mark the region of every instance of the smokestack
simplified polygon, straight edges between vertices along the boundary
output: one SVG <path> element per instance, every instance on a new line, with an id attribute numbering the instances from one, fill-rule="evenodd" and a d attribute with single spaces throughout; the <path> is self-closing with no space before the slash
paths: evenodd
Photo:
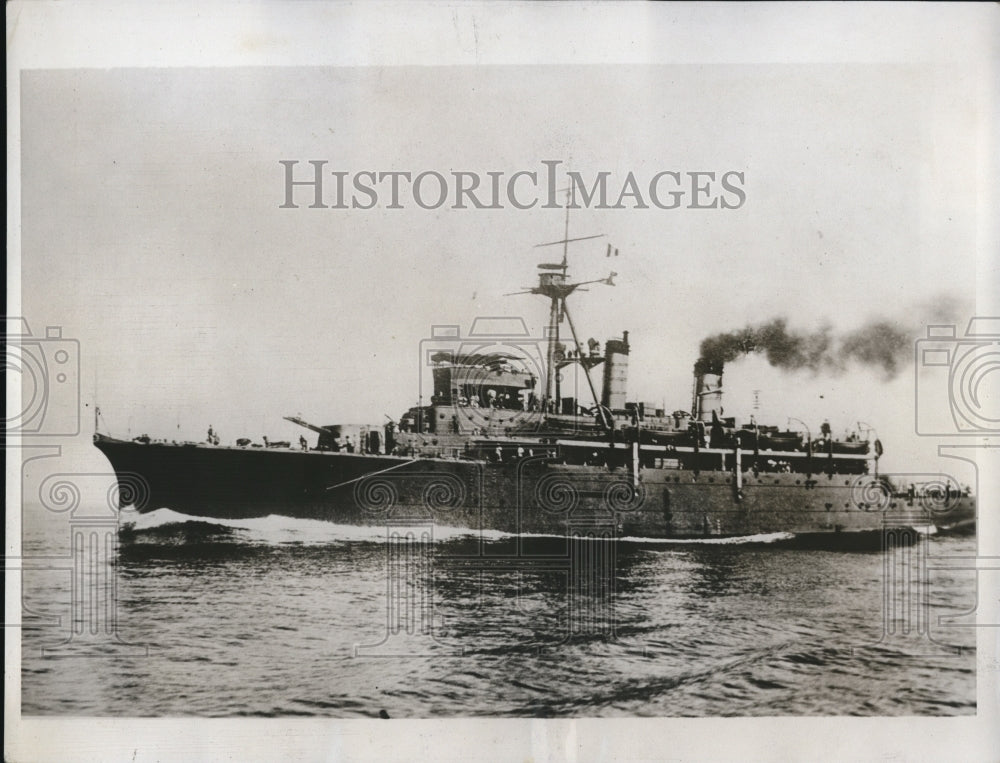
<path id="1" fill-rule="evenodd" d="M 695 421 L 711 422 L 714 411 L 720 419 L 722 415 L 722 375 L 720 367 L 719 373 L 695 373 L 695 388 L 692 406 L 692 416 Z"/>
<path id="2" fill-rule="evenodd" d="M 621 339 L 608 339 L 605 344 L 605 358 L 602 391 L 602 405 L 613 411 L 625 409 L 628 369 L 628 358 L 630 349 L 628 341 L 628 332 L 626 331 Z"/>

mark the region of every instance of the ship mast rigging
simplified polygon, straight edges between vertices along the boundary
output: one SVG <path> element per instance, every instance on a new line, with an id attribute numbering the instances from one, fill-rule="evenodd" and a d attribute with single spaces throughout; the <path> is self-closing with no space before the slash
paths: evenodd
<path id="1" fill-rule="evenodd" d="M 547 347 L 545 391 L 542 400 L 544 411 L 551 412 L 559 402 L 559 368 L 579 363 L 582 368 L 597 411 L 605 427 L 611 428 L 610 414 L 601 404 L 589 372 L 591 368 L 604 361 L 602 357 L 584 356 L 582 352 L 572 352 L 568 358 L 559 352 L 560 338 L 559 328 L 564 316 L 569 326 L 575 348 L 582 346 L 567 305 L 567 297 L 581 286 L 598 283 L 614 286 L 615 271 L 611 271 L 607 278 L 568 283 L 568 247 L 570 243 L 604 237 L 606 233 L 569 238 L 569 214 L 575 200 L 573 184 L 566 190 L 567 196 L 563 239 L 537 244 L 535 248 L 558 245 L 563 245 L 563 257 L 561 263 L 542 263 L 538 265 L 538 285 L 506 295 L 529 294 L 542 295 L 550 300 L 549 318 L 547 334 Z"/>

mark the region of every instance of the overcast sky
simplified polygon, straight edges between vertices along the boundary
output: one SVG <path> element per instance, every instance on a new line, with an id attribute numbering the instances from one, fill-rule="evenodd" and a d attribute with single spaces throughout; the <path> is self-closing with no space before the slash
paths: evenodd
<path id="1" fill-rule="evenodd" d="M 608 234 L 571 247 L 572 276 L 590 279 L 618 272 L 616 287 L 596 286 L 571 301 L 579 332 L 602 340 L 630 329 L 633 350 L 630 398 L 664 402 L 668 410 L 690 407 L 691 371 L 701 338 L 782 315 L 794 329 L 848 331 L 883 316 L 919 332 L 947 312 L 965 321 L 975 310 L 978 101 L 972 86 L 948 66 L 857 65 L 553 66 L 136 69 L 31 71 L 22 74 L 22 308 L 36 332 L 56 323 L 81 342 L 83 399 L 92 405 L 95 391 L 111 433 L 200 439 L 211 423 L 225 438 L 299 435 L 281 416 L 297 414 L 317 423 L 380 421 L 417 402 L 420 342 L 435 324 L 468 324 L 477 315 L 521 315 L 538 337 L 548 314 L 540 297 L 502 295 L 534 283 L 534 265 L 554 253 L 532 247 L 563 236 L 559 210 L 385 209 L 385 198 L 372 210 L 284 209 L 284 160 L 327 160 L 326 171 L 542 171 L 542 160 L 558 160 L 587 177 L 606 170 L 616 191 L 631 170 L 642 183 L 660 171 L 741 171 L 746 200 L 739 209 L 578 210 L 571 217 L 571 235 Z M 727 413 L 750 414 L 756 389 L 759 419 L 784 426 L 792 416 L 816 429 L 828 417 L 838 433 L 862 420 L 875 426 L 890 452 L 934 453 L 913 436 L 914 380 L 909 368 L 888 381 L 883 371 L 851 365 L 842 375 L 779 372 L 754 357 L 726 369 Z M 608 241 L 621 252 L 617 260 L 604 257 Z"/>

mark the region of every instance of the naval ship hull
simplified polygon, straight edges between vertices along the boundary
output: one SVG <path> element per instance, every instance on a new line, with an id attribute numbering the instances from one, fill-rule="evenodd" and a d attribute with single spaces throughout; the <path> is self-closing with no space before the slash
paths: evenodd
<path id="1" fill-rule="evenodd" d="M 548 454 L 499 463 L 483 460 L 198 445 L 144 444 L 97 435 L 94 444 L 110 459 L 118 478 L 119 503 L 143 513 L 163 508 L 198 517 L 237 519 L 279 515 L 357 525 L 428 523 L 473 531 L 492 530 L 520 534 L 556 534 L 592 530 L 617 537 L 684 539 L 787 533 L 804 538 L 828 538 L 880 533 L 888 528 L 954 528 L 975 522 L 975 498 L 955 493 L 912 496 L 892 493 L 872 475 L 705 471 L 677 468 L 627 468 L 562 463 Z"/>

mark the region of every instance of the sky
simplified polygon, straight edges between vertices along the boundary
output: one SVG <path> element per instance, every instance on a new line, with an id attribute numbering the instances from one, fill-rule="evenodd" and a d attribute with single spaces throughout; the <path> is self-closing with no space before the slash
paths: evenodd
<path id="1" fill-rule="evenodd" d="M 437 324 L 469 326 L 476 316 L 519 315 L 540 338 L 548 307 L 538 296 L 503 296 L 534 284 L 535 265 L 554 253 L 534 245 L 563 237 L 563 213 L 556 209 L 387 209 L 386 190 L 376 209 L 312 209 L 301 190 L 299 209 L 284 208 L 284 161 L 324 160 L 326 171 L 538 172 L 552 159 L 590 179 L 603 170 L 616 190 L 630 171 L 644 184 L 658 172 L 742 172 L 746 201 L 737 209 L 579 209 L 570 216 L 570 236 L 605 235 L 570 247 L 571 276 L 589 280 L 617 272 L 615 287 L 595 286 L 570 300 L 578 331 L 603 341 L 628 329 L 632 348 L 629 398 L 660 402 L 669 410 L 690 408 L 691 372 L 702 338 L 782 316 L 794 330 L 847 333 L 875 319 L 890 319 L 916 341 L 930 322 L 966 322 L 976 309 L 978 92 L 951 67 L 913 64 L 192 68 L 34 70 L 22 73 L 22 307 L 34 333 L 54 324 L 81 344 L 82 441 L 90 436 L 95 402 L 108 434 L 201 440 L 210 423 L 229 442 L 238 437 L 296 439 L 300 431 L 281 417 L 294 414 L 317 423 L 378 423 L 416 403 L 421 383 L 420 348 Z M 727 412 L 785 427 L 793 417 L 814 431 L 828 418 L 837 433 L 870 424 L 887 447 L 886 463 L 901 471 L 926 470 L 939 462 L 934 445 L 914 435 L 915 382 L 911 358 L 895 376 L 855 363 L 837 371 L 779 371 L 755 355 L 729 364 L 724 380 Z M 621 254 L 605 257 L 608 242 Z"/>

